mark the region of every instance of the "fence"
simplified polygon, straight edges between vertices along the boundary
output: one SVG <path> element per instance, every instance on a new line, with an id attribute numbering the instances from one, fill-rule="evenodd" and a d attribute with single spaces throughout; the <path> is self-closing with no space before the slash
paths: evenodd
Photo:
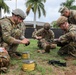
<path id="1" fill-rule="evenodd" d="M 32 38 L 32 33 L 34 30 L 34 28 L 26 28 L 25 35 L 26 38 Z M 55 35 L 55 38 L 57 38 L 63 34 L 63 31 L 60 29 L 52 29 Z"/>

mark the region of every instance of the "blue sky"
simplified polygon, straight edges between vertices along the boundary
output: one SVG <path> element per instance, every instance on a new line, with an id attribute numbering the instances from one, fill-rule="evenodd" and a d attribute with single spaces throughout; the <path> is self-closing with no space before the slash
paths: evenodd
<path id="1" fill-rule="evenodd" d="M 38 18 L 38 15 L 37 17 L 37 21 L 43 22 L 47 22 L 51 23 L 52 21 L 57 20 L 60 15 L 60 13 L 58 11 L 60 7 L 60 5 L 61 3 L 67 1 L 65 0 L 46 0 L 45 7 L 46 12 L 46 16 L 45 18 L 42 14 L 41 18 Z M 17 4 L 16 3 L 16 0 L 4 0 L 6 4 L 10 7 L 11 13 L 13 9 L 14 10 L 16 7 L 16 4 L 17 6 L 17 8 L 19 8 L 23 10 L 25 13 L 26 9 L 26 8 L 24 4 L 26 1 L 27 0 L 17 0 Z M 29 15 L 26 17 L 25 21 L 33 21 L 33 17 L 34 15 L 32 11 L 31 11 Z M 5 16 L 10 16 L 11 14 L 12 13 L 8 14 L 6 13 L 4 14 L 2 9 L 2 17 Z"/>

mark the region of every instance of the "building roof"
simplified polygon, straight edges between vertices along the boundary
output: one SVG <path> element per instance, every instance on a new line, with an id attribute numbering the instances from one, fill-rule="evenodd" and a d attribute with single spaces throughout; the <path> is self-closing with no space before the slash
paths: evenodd
<path id="1" fill-rule="evenodd" d="M 25 25 L 34 25 L 34 22 L 32 21 L 24 21 Z M 39 26 L 43 26 L 45 22 L 40 22 L 36 21 L 36 24 Z"/>

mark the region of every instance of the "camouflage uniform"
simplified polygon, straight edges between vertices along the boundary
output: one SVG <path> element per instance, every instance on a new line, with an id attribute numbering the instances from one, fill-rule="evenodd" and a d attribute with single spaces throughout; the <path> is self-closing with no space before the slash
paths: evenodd
<path id="1" fill-rule="evenodd" d="M 76 10 L 70 10 L 70 15 L 68 19 L 68 22 L 72 24 L 76 24 Z"/>
<path id="2" fill-rule="evenodd" d="M 23 28 L 24 24 L 22 26 L 21 24 L 15 25 L 14 21 L 13 23 L 12 20 L 10 18 L 9 16 L 9 18 L 5 18 L 1 20 L 0 19 L 1 25 L 0 24 L 1 32 L 0 33 L 2 34 L 1 37 L 0 35 L 1 39 L 0 43 L 1 41 L 0 45 L 1 47 L 5 47 L 7 49 L 5 50 L 11 51 L 9 50 L 14 51 L 17 49 L 18 44 L 13 44 L 14 40 L 14 38 L 17 39 L 23 39 L 25 37 L 23 36 L 24 26 Z"/>
<path id="3" fill-rule="evenodd" d="M 59 11 L 61 14 L 62 16 L 67 9 L 70 13 L 69 17 L 68 18 L 68 22 L 71 24 L 76 24 L 76 10 L 70 10 L 66 7 L 61 7 Z M 65 16 L 65 15 L 64 14 L 64 16 Z"/>
<path id="4" fill-rule="evenodd" d="M 59 11 L 60 12 L 62 16 L 64 16 L 64 12 L 67 10 L 70 10 L 66 7 L 64 6 L 60 8 Z"/>
<path id="5" fill-rule="evenodd" d="M 32 34 L 32 38 L 34 38 L 34 36 L 37 31 L 37 29 L 35 29 Z"/>
<path id="6" fill-rule="evenodd" d="M 0 72 L 3 72 L 1 71 L 6 72 L 10 62 L 10 59 L 9 54 L 11 56 L 12 53 L 13 58 L 14 56 L 14 55 L 18 57 L 18 55 L 16 55 L 17 53 L 16 54 L 14 53 L 16 50 L 18 46 L 18 44 L 13 43 L 16 41 L 14 40 L 22 39 L 26 38 L 23 36 L 24 30 L 24 24 L 20 22 L 22 22 L 24 18 L 24 14 L 22 10 L 18 9 L 17 9 L 13 11 L 12 14 L 14 16 L 2 18 L 0 20 L 0 47 L 5 49 L 4 53 L 3 50 L 2 52 L 0 48 Z M 17 19 L 14 18 L 21 18 L 16 20 Z M 21 24 L 16 24 L 16 23 L 20 23 Z M 18 22 L 13 22 L 16 21 Z M 10 53 L 11 51 L 11 54 Z"/>
<path id="7" fill-rule="evenodd" d="M 12 16 L 10 17 L 3 18 L 0 20 L 0 38 L 2 39 L 0 40 L 0 46 L 6 48 L 6 50 L 8 50 L 8 51 L 15 51 L 17 49 L 18 44 L 14 44 L 16 38 L 18 41 L 19 39 L 23 39 L 25 38 L 23 34 L 24 33 L 24 29 L 25 27 L 24 27 L 24 23 L 21 23 L 25 19 L 25 13 L 21 9 L 16 9 L 12 11 Z M 19 17 L 20 19 L 19 20 L 17 19 L 17 20 L 14 19 L 13 16 L 16 16 L 18 18 Z M 17 24 L 16 23 L 15 21 L 17 21 L 17 20 L 19 21 Z M 15 20 L 14 22 L 13 19 Z M 21 21 L 21 22 L 20 21 Z M 20 22 L 20 23 L 19 23 Z"/>
<path id="8" fill-rule="evenodd" d="M 65 34 L 59 37 L 60 43 L 60 44 L 57 45 L 61 47 L 58 52 L 59 55 L 72 54 L 70 55 L 76 56 L 76 25 L 70 24 L 68 28 L 69 29 L 67 29 Z M 67 18 L 63 16 L 61 17 L 57 20 L 57 22 L 60 26 L 60 23 L 64 23 L 64 20 L 66 23 L 67 19 Z M 66 20 L 65 21 L 65 19 L 66 19 Z"/>
<path id="9" fill-rule="evenodd" d="M 38 40 L 38 46 L 39 48 L 43 48 L 46 52 L 49 52 L 50 49 L 54 47 L 52 47 L 52 42 L 54 39 L 54 32 L 53 31 L 49 29 L 50 30 L 46 31 L 44 30 L 46 29 L 42 28 L 40 29 L 37 31 L 36 31 L 35 35 L 40 36 L 42 36 L 42 39 Z M 56 46 L 55 47 L 56 49 Z"/>
<path id="10" fill-rule="evenodd" d="M 8 53 L 4 48 L 0 47 L 0 72 L 7 72 L 8 67 L 10 63 L 10 57 Z"/>

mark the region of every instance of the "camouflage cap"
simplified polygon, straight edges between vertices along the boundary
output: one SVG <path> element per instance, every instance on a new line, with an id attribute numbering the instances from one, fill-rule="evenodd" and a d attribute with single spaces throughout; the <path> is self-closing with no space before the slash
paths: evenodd
<path id="1" fill-rule="evenodd" d="M 59 10 L 59 11 L 61 14 L 62 16 L 64 13 L 64 11 L 68 10 L 68 8 L 64 6 L 65 7 L 61 7 Z"/>
<path id="2" fill-rule="evenodd" d="M 45 23 L 43 27 L 45 28 L 43 29 L 49 30 L 50 28 L 50 24 L 49 23 Z"/>
<path id="3" fill-rule="evenodd" d="M 68 21 L 68 18 L 64 16 L 60 16 L 57 21 L 57 25 L 59 26 L 63 23 Z"/>
<path id="4" fill-rule="evenodd" d="M 24 19 L 25 19 L 26 16 L 24 12 L 20 9 L 16 9 L 12 11 L 12 13 L 19 16 Z"/>

